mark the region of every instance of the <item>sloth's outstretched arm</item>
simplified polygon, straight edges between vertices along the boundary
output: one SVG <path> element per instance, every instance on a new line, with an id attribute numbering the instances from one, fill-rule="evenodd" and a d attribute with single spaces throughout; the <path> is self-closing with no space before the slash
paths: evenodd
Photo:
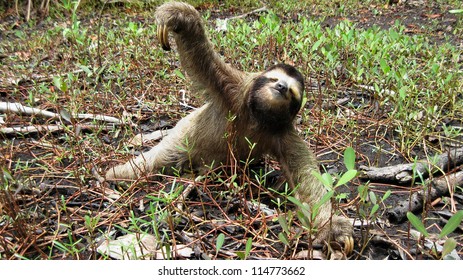
<path id="1" fill-rule="evenodd" d="M 296 189 L 294 195 L 301 203 L 307 203 L 311 211 L 314 205 L 320 201 L 327 191 L 320 181 L 316 177 L 311 174 L 313 170 L 318 170 L 317 160 L 306 144 L 295 131 L 287 134 L 281 141 L 281 146 L 280 150 L 284 152 L 279 156 L 288 180 L 293 184 Z M 345 252 L 350 253 L 353 249 L 354 242 L 352 238 L 352 225 L 348 219 L 340 216 L 334 215 L 332 211 L 331 201 L 328 201 L 318 208 L 318 212 L 313 223 L 315 227 L 319 230 L 316 236 L 316 242 L 327 240 L 335 241 L 344 244 Z"/>
<path id="2" fill-rule="evenodd" d="M 219 97 L 221 102 L 228 103 L 229 106 L 239 104 L 235 99 L 238 99 L 235 93 L 239 91 L 242 86 L 242 82 L 245 74 L 225 63 L 214 50 L 213 46 L 208 38 L 204 28 L 203 21 L 198 11 L 188 4 L 176 2 L 169 2 L 158 7 L 155 14 L 158 27 L 158 37 L 164 50 L 169 50 L 170 46 L 168 40 L 168 32 L 172 33 L 176 43 L 182 66 L 192 80 L 197 84 L 206 89 L 213 99 Z"/>

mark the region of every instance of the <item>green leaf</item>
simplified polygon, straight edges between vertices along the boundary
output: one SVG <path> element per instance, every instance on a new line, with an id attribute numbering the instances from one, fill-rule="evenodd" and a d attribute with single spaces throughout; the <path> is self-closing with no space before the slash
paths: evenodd
<path id="1" fill-rule="evenodd" d="M 379 209 L 379 205 L 377 204 L 373 205 L 373 206 L 370 212 L 370 217 L 372 217 L 378 210 Z"/>
<path id="2" fill-rule="evenodd" d="M 374 204 L 377 204 L 377 199 L 375 193 L 372 191 L 369 192 L 369 197 L 370 201 Z"/>
<path id="3" fill-rule="evenodd" d="M 239 258 L 239 259 L 244 260 L 246 256 L 245 255 L 243 252 L 235 252 L 236 254 Z"/>
<path id="4" fill-rule="evenodd" d="M 288 200 L 300 208 L 304 208 L 303 204 L 297 199 L 294 197 L 290 196 L 289 195 Z"/>
<path id="5" fill-rule="evenodd" d="M 335 188 L 342 185 L 347 183 L 356 177 L 358 172 L 354 169 L 349 169 L 351 170 L 345 171 L 347 172 L 343 174 L 335 186 Z"/>
<path id="6" fill-rule="evenodd" d="M 387 191 L 386 192 L 383 196 L 381 200 L 383 202 L 391 195 L 391 191 L 389 190 Z"/>
<path id="7" fill-rule="evenodd" d="M 301 224 L 304 228 L 309 229 L 312 227 L 310 221 L 307 216 L 303 211 L 297 211 L 297 217 Z"/>
<path id="8" fill-rule="evenodd" d="M 463 9 L 456 9 L 452 10 L 449 10 L 449 13 L 453 13 L 454 14 L 459 13 L 463 13 Z"/>
<path id="9" fill-rule="evenodd" d="M 447 255 L 451 253 L 456 247 L 457 243 L 455 239 L 451 238 L 450 238 L 446 240 L 443 246 L 442 253 L 442 258 L 443 258 Z"/>
<path id="10" fill-rule="evenodd" d="M 355 169 L 355 162 L 356 158 L 354 149 L 351 147 L 347 147 L 345 151 L 344 152 L 344 163 L 346 167 L 348 170 Z"/>
<path id="11" fill-rule="evenodd" d="M 318 214 L 318 211 L 320 207 L 326 203 L 328 203 L 331 198 L 333 197 L 334 193 L 334 191 L 332 190 L 330 191 L 329 191 L 313 206 L 312 213 L 312 219 L 314 220 Z"/>
<path id="12" fill-rule="evenodd" d="M 282 228 L 285 233 L 289 233 L 289 230 L 286 219 L 284 215 L 279 215 L 278 217 L 278 221 Z"/>
<path id="13" fill-rule="evenodd" d="M 62 118 L 69 123 L 72 123 L 72 116 L 70 112 L 65 109 L 60 109 L 59 113 Z"/>
<path id="14" fill-rule="evenodd" d="M 175 69 L 174 72 L 180 79 L 184 80 L 186 79 L 184 75 L 179 69 Z"/>
<path id="15" fill-rule="evenodd" d="M 54 76 L 53 79 L 53 84 L 55 87 L 63 92 L 67 91 L 67 85 L 60 76 Z"/>
<path id="16" fill-rule="evenodd" d="M 382 70 L 384 74 L 388 74 L 390 71 L 391 70 L 385 59 L 382 58 L 380 61 L 380 65 Z"/>
<path id="17" fill-rule="evenodd" d="M 442 238 L 447 235 L 451 233 L 460 225 L 462 220 L 463 220 L 463 210 L 459 210 L 461 211 L 456 212 L 449 220 L 445 226 L 443 228 L 440 234 L 439 233 L 439 238 Z"/>
<path id="18" fill-rule="evenodd" d="M 313 52 L 317 50 L 318 50 L 319 46 L 323 43 L 324 40 L 320 39 L 318 41 L 313 44 L 311 51 Z"/>
<path id="19" fill-rule="evenodd" d="M 87 66 L 79 64 L 77 66 L 83 71 L 87 74 L 87 77 L 91 77 L 93 74 L 92 70 Z"/>
<path id="20" fill-rule="evenodd" d="M 226 236 L 222 233 L 221 233 L 217 236 L 216 245 L 216 253 L 220 252 L 219 251 L 222 247 L 224 243 L 225 237 Z"/>
<path id="21" fill-rule="evenodd" d="M 333 185 L 333 180 L 330 174 L 326 173 L 320 174 L 320 172 L 313 170 L 312 170 L 311 174 L 315 177 L 328 189 L 332 189 Z"/>
<path id="22" fill-rule="evenodd" d="M 280 241 L 284 243 L 286 246 L 290 246 L 290 244 L 287 236 L 284 232 L 280 232 L 278 235 Z"/>
<path id="23" fill-rule="evenodd" d="M 417 230 L 426 237 L 429 237 L 429 234 L 426 229 L 424 225 L 420 219 L 411 212 L 407 212 L 406 216 L 410 222 L 416 229 Z"/>
<path id="24" fill-rule="evenodd" d="M 245 258 L 247 258 L 248 257 L 250 252 L 252 248 L 252 239 L 250 236 L 247 240 L 245 250 Z"/>

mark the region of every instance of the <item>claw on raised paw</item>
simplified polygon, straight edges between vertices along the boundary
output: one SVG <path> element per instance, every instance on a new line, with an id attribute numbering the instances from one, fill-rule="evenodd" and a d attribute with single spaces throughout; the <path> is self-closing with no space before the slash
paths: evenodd
<path id="1" fill-rule="evenodd" d="M 168 35 L 167 26 L 164 24 L 158 24 L 157 29 L 157 36 L 160 42 L 163 49 L 167 51 L 171 50 L 168 39 Z"/>
<path id="2" fill-rule="evenodd" d="M 350 255 L 353 251 L 354 247 L 354 241 L 352 237 L 353 236 L 348 236 L 344 238 L 344 251 L 346 255 Z"/>

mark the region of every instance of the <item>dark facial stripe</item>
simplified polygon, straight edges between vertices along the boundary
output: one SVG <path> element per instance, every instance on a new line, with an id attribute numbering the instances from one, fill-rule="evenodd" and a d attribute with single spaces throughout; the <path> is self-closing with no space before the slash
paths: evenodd
<path id="1" fill-rule="evenodd" d="M 284 73 L 293 78 L 299 82 L 301 86 L 301 89 L 304 89 L 304 78 L 300 72 L 294 67 L 290 65 L 286 64 L 278 64 L 272 66 L 265 71 L 266 72 L 277 69 L 281 69 Z"/>

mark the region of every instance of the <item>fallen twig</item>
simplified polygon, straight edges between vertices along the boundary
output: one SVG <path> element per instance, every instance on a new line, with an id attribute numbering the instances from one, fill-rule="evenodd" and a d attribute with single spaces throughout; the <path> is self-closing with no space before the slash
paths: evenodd
<path id="1" fill-rule="evenodd" d="M 244 18 L 252 14 L 258 13 L 260 12 L 267 11 L 267 7 L 263 6 L 265 7 L 258 8 L 249 12 L 245 13 L 241 15 L 230 17 L 226 19 L 230 19 L 228 20 L 232 19 L 237 19 Z"/>
<path id="2" fill-rule="evenodd" d="M 8 127 L 0 128 L 0 133 L 5 134 L 25 134 L 41 132 L 52 132 L 61 131 L 65 129 L 65 125 L 29 125 L 31 126 L 12 127 Z M 75 127 L 80 130 L 85 129 L 99 129 L 110 130 L 114 128 L 113 126 L 109 125 L 104 126 L 100 125 L 86 124 L 80 124 Z"/>
<path id="3" fill-rule="evenodd" d="M 372 181 L 384 181 L 402 184 L 410 183 L 414 179 L 413 175 L 421 174 L 425 178 L 429 176 L 429 172 L 434 173 L 440 170 L 445 172 L 463 163 L 463 146 L 455 149 L 452 149 L 436 157 L 435 162 L 425 161 L 419 161 L 415 163 L 401 164 L 393 166 L 381 167 L 372 167 L 360 166 L 360 170 L 362 170 L 361 178 L 363 178 Z"/>
<path id="4" fill-rule="evenodd" d="M 16 102 L 12 103 L 13 102 L 0 102 L 0 111 L 3 112 L 8 112 L 21 113 L 29 115 L 37 115 L 44 116 L 50 118 L 59 118 L 59 115 L 55 113 L 40 109 L 29 107 Z"/>
<path id="5" fill-rule="evenodd" d="M 260 12 L 267 11 L 267 9 L 264 5 L 264 7 L 259 8 L 243 14 L 236 16 L 230 17 L 223 19 L 217 19 L 216 22 L 216 30 L 221 31 L 226 31 L 227 29 L 227 22 L 230 20 L 244 18 L 252 14 L 258 13 Z"/>
<path id="6" fill-rule="evenodd" d="M 60 114 L 41 109 L 25 106 L 19 103 L 15 102 L 0 102 L 0 112 L 7 112 L 20 113 L 29 115 L 33 115 L 42 116 L 50 118 L 60 118 Z M 123 124 L 123 121 L 119 119 L 114 117 L 97 114 L 77 114 L 71 117 L 78 119 L 87 119 L 96 120 L 118 124 Z"/>
<path id="7" fill-rule="evenodd" d="M 394 208 L 387 212 L 388 219 L 392 222 L 397 223 L 402 222 L 405 218 L 408 211 L 416 212 L 422 209 L 425 201 L 433 200 L 437 198 L 445 195 L 449 193 L 449 187 L 460 185 L 463 185 L 463 170 L 458 172 L 454 173 L 430 180 L 427 185 L 430 189 L 426 188 L 420 191 L 413 193 L 410 198 L 400 203 Z"/>

